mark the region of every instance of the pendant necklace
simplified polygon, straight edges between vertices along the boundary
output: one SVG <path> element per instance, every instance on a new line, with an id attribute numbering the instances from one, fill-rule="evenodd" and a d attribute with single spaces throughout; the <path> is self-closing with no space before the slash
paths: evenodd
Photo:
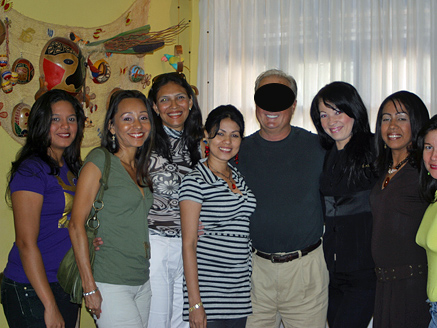
<path id="1" fill-rule="evenodd" d="M 384 181 L 383 186 L 384 189 L 388 184 L 390 181 L 390 175 L 398 171 L 401 166 L 407 162 L 408 162 L 409 158 L 409 156 L 407 156 L 407 157 L 396 165 L 395 168 L 392 168 L 393 161 L 389 165 L 388 171 L 388 175 Z"/>
<path id="2" fill-rule="evenodd" d="M 207 167 L 212 171 L 220 175 L 228 180 L 231 184 L 233 190 L 237 189 L 236 188 L 236 186 L 233 182 L 231 178 L 232 176 L 232 169 L 231 172 L 230 171 L 229 176 L 227 176 L 220 172 L 216 170 L 211 166 L 210 167 L 209 162 L 207 159 L 206 163 Z"/>

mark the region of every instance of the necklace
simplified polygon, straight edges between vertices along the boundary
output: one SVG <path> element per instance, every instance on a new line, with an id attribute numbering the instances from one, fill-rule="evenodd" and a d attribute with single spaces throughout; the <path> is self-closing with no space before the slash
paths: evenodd
<path id="1" fill-rule="evenodd" d="M 212 171 L 220 175 L 226 179 L 230 182 L 233 190 L 237 189 L 236 188 L 236 185 L 233 183 L 232 178 L 232 171 L 230 171 L 229 176 L 227 176 L 224 174 L 218 171 L 211 166 L 210 167 L 209 162 L 207 159 L 206 163 L 207 167 Z"/>
<path id="2" fill-rule="evenodd" d="M 407 156 L 407 157 L 396 165 L 395 168 L 392 168 L 393 161 L 389 165 L 388 172 L 387 170 L 388 174 L 385 180 L 384 179 L 383 188 L 384 188 L 387 186 L 390 181 L 390 175 L 398 171 L 401 166 L 405 164 L 409 160 L 409 156 Z"/>

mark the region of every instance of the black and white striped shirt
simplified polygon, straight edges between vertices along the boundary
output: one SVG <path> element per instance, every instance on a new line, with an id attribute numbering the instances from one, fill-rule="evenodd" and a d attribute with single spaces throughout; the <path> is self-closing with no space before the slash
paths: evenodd
<path id="1" fill-rule="evenodd" d="M 242 176 L 237 169 L 231 166 L 232 176 L 242 194 L 232 192 L 224 180 L 215 176 L 204 164 L 205 158 L 197 164 L 193 171 L 184 177 L 179 190 L 179 200 L 191 200 L 202 204 L 200 216 L 200 220 L 204 227 L 204 235 L 200 236 L 197 245 L 198 280 L 201 298 L 208 320 L 231 319 L 245 317 L 252 313 L 250 297 L 251 281 L 251 246 L 249 236 L 249 220 L 256 207 L 255 196 L 247 186 Z M 184 280 L 184 320 L 188 320 L 188 297 L 186 285 Z"/>

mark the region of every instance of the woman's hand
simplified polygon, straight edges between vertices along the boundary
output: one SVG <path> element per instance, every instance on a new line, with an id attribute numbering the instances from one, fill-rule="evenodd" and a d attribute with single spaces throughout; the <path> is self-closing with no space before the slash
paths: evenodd
<path id="1" fill-rule="evenodd" d="M 189 313 L 189 318 L 190 328 L 206 328 L 207 326 L 207 320 L 205 311 L 203 307 L 204 306 L 202 306 L 198 308 Z"/>
<path id="2" fill-rule="evenodd" d="M 63 328 L 65 327 L 65 323 L 63 318 L 57 306 L 53 306 L 55 307 L 49 307 L 45 308 L 44 313 L 44 320 L 47 328 Z"/>
<path id="3" fill-rule="evenodd" d="M 85 303 L 87 308 L 92 310 L 90 313 L 100 317 L 102 299 L 95 283 L 89 258 L 89 247 L 88 240 L 85 229 L 85 223 L 87 219 L 100 185 L 99 180 L 101 177 L 101 173 L 98 167 L 93 162 L 88 162 L 82 167 L 81 174 L 78 180 L 73 205 L 69 226 L 70 237 L 79 271 L 82 281 L 82 285 L 84 292 L 90 292 L 96 290 L 96 292 L 85 296 Z"/>
<path id="4" fill-rule="evenodd" d="M 94 250 L 99 252 L 100 248 L 99 246 L 103 244 L 103 241 L 101 237 L 97 237 L 95 238 L 94 238 L 93 242 Z"/>
<path id="5" fill-rule="evenodd" d="M 198 230 L 198 238 L 200 238 L 200 236 L 204 235 L 204 226 L 200 220 L 199 219 Z"/>
<path id="6" fill-rule="evenodd" d="M 88 295 L 84 297 L 85 301 L 85 305 L 90 314 L 94 315 L 98 318 L 100 318 L 101 310 L 102 297 L 100 292 L 98 289 L 94 294 Z"/>

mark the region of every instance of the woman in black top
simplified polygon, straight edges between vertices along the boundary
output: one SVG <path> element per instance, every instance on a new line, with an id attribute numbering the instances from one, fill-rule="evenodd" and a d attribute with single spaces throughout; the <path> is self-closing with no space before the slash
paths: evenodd
<path id="1" fill-rule="evenodd" d="M 312 101 L 311 116 L 318 133 L 321 144 L 327 151 L 320 183 L 320 189 L 324 207 L 325 222 L 324 247 L 325 258 L 330 275 L 328 317 L 329 328 L 350 327 L 367 327 L 373 314 L 376 279 L 370 246 L 372 227 L 372 217 L 369 201 L 369 194 L 377 178 L 373 170 L 374 153 L 372 145 L 373 137 L 370 130 L 366 108 L 356 89 L 350 84 L 343 82 L 334 82 L 321 89 Z"/>
<path id="2" fill-rule="evenodd" d="M 420 163 L 415 146 L 418 132 L 429 121 L 429 113 L 423 101 L 416 95 L 407 91 L 399 91 L 385 98 L 379 109 L 375 128 L 377 157 L 376 164 L 380 177 L 370 194 L 370 202 L 373 215 L 373 226 L 371 248 L 376 270 L 377 279 L 373 328 L 415 328 L 428 327 L 430 321 L 429 306 L 426 302 L 427 266 L 426 251 L 415 242 L 416 234 L 428 204 L 420 194 L 418 164 Z"/>

